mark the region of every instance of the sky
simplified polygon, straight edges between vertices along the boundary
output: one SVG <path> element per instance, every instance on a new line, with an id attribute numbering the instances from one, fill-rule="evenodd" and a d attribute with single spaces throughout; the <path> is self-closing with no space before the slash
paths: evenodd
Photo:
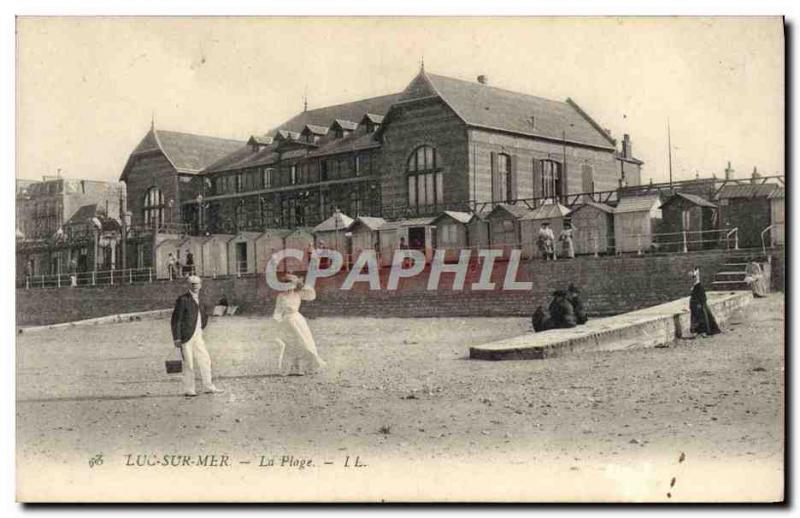
<path id="1" fill-rule="evenodd" d="M 117 181 L 128 156 L 155 121 L 156 128 L 245 140 L 251 135 L 268 131 L 302 110 L 304 91 L 312 108 L 401 91 L 417 73 L 422 59 L 428 72 L 469 80 L 487 74 L 490 85 L 561 101 L 570 97 L 618 139 L 629 132 L 635 156 L 644 161 L 642 181 L 668 181 L 667 124 L 671 127 L 673 179 L 721 175 L 730 160 L 738 178 L 749 176 L 755 166 L 763 174 L 784 174 L 784 60 L 782 19 L 773 17 L 683 18 L 264 18 L 186 17 L 182 18 L 20 17 L 17 23 L 17 177 L 35 179 L 60 172 L 65 177 Z"/>

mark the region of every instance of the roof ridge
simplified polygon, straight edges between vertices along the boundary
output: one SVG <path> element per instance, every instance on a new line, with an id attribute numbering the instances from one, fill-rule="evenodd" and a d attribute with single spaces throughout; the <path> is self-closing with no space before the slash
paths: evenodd
<path id="1" fill-rule="evenodd" d="M 171 130 L 153 129 L 154 134 L 157 140 L 159 140 L 159 145 L 161 145 L 158 135 L 159 132 L 168 133 L 193 137 L 197 137 L 206 138 L 224 141 L 246 144 L 247 141 L 224 137 L 219 137 L 208 135 Z"/>
<path id="2" fill-rule="evenodd" d="M 522 95 L 560 104 L 568 104 L 567 102 L 554 99 L 508 89 L 486 84 L 476 83 L 472 81 L 438 74 L 429 74 L 430 76 L 456 81 L 470 85 L 470 86 L 491 89 L 516 95 Z"/>

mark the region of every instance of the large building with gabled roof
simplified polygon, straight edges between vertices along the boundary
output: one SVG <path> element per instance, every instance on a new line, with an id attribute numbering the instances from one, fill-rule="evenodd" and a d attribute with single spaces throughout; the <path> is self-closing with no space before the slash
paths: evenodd
<path id="1" fill-rule="evenodd" d="M 182 171 L 172 154 L 161 132 L 151 131 L 130 157 L 139 161 L 148 156 L 159 164 L 140 173 L 129 161 L 122 178 L 128 183 L 129 207 L 144 224 L 153 221 L 146 208 L 149 185 L 172 174 L 175 188 L 164 185 L 162 193 L 182 206 L 170 212 L 171 216 L 191 225 L 196 232 L 224 233 L 271 228 L 312 227 L 329 218 L 336 208 L 351 217 L 366 216 L 392 218 L 435 215 L 445 210 L 486 212 L 492 205 L 523 199 L 543 201 L 584 192 L 608 191 L 639 183 L 641 162 L 633 157 L 627 135 L 621 151 L 609 133 L 573 100 L 555 101 L 490 86 L 484 75 L 475 82 L 431 74 L 422 69 L 401 92 L 315 109 L 306 109 L 267 132 L 241 141 L 203 140 L 195 135 L 192 141 L 207 151 L 195 161 L 192 171 Z"/>
<path id="2" fill-rule="evenodd" d="M 153 125 L 130 155 L 120 176 L 120 181 L 125 182 L 128 190 L 127 209 L 132 215 L 131 225 L 147 227 L 180 223 L 182 219 L 180 209 L 183 202 L 194 199 L 201 191 L 200 184 L 191 180 L 206 167 L 240 149 L 245 142 L 157 129 Z"/>

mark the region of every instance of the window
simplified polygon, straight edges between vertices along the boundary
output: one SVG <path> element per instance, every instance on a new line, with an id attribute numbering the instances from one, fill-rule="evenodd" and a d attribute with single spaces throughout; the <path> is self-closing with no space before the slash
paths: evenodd
<path id="1" fill-rule="evenodd" d="M 242 200 L 235 208 L 235 220 L 236 230 L 238 231 L 244 228 L 246 223 L 245 218 L 245 208 Z"/>
<path id="2" fill-rule="evenodd" d="M 349 210 L 353 217 L 363 214 L 363 202 L 358 189 L 356 188 L 350 192 L 349 199 Z"/>
<path id="3" fill-rule="evenodd" d="M 297 183 L 297 166 L 295 165 L 291 165 L 290 168 L 290 184 L 294 185 L 295 184 Z"/>
<path id="4" fill-rule="evenodd" d="M 410 207 L 432 206 L 443 202 L 443 181 L 441 168 L 437 167 L 437 152 L 432 146 L 420 146 L 409 157 L 407 163 L 408 193 L 408 202 Z"/>
<path id="5" fill-rule="evenodd" d="M 329 178 L 329 163 L 327 160 L 323 160 L 320 162 L 321 180 L 322 181 L 327 181 Z"/>
<path id="6" fill-rule="evenodd" d="M 552 160 L 542 160 L 542 196 L 547 198 L 563 195 L 562 174 L 562 168 L 561 164 Z"/>
<path id="7" fill-rule="evenodd" d="M 494 165 L 492 186 L 494 187 L 492 195 L 492 201 L 497 202 L 508 201 L 515 198 L 512 185 L 511 164 L 511 159 L 509 155 L 501 153 L 496 155 L 496 158 L 493 164 Z"/>
<path id="8" fill-rule="evenodd" d="M 270 188 L 272 185 L 273 168 L 265 168 L 262 170 L 263 182 L 263 187 L 266 188 Z"/>
<path id="9" fill-rule="evenodd" d="M 594 193 L 593 167 L 589 164 L 583 164 L 581 167 L 582 187 L 582 191 L 585 193 Z"/>
<path id="10" fill-rule="evenodd" d="M 156 187 L 152 187 L 146 192 L 143 207 L 143 212 L 144 222 L 146 226 L 159 226 L 164 224 L 164 205 L 163 196 L 160 190 Z"/>

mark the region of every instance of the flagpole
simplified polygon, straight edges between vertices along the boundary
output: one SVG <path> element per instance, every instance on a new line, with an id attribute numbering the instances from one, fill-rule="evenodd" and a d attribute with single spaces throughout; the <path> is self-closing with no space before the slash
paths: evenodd
<path id="1" fill-rule="evenodd" d="M 668 117 L 668 134 L 669 168 L 669 180 L 670 190 L 672 187 L 673 182 L 672 169 L 672 156 L 671 137 L 671 133 L 669 119 Z"/>

